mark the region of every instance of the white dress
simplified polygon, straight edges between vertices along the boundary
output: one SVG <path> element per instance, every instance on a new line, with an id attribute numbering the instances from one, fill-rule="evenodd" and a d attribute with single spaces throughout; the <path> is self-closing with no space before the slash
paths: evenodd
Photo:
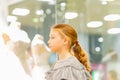
<path id="1" fill-rule="evenodd" d="M 6 51 L 3 51 L 2 55 L 0 55 L 0 80 L 32 80 L 32 78 L 26 74 L 22 66 L 21 65 L 20 61 L 19 60 L 15 54 L 13 52 L 9 51 L 6 49 Z"/>

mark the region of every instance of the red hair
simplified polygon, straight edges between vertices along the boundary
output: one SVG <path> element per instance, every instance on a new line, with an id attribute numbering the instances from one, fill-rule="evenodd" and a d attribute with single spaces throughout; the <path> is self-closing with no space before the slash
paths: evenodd
<path id="1" fill-rule="evenodd" d="M 74 53 L 74 55 L 80 62 L 81 63 L 82 63 L 90 73 L 91 69 L 88 63 L 88 59 L 87 55 L 85 51 L 80 45 L 78 42 L 78 36 L 76 30 L 71 26 L 67 24 L 58 24 L 54 26 L 53 25 L 52 29 L 55 29 L 59 31 L 61 35 L 66 36 L 68 39 L 69 37 L 70 43 L 69 47 L 71 51 L 71 49 L 72 49 Z"/>

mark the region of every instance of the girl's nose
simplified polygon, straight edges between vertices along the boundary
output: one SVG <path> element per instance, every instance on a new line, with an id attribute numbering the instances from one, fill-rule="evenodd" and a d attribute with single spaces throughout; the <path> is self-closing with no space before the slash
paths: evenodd
<path id="1" fill-rule="evenodd" d="M 50 42 L 50 38 L 47 42 L 48 45 Z"/>

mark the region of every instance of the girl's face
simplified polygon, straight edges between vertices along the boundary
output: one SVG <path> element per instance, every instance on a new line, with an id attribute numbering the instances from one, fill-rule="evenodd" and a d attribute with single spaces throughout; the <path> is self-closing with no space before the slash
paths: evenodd
<path id="1" fill-rule="evenodd" d="M 60 33 L 57 31 L 53 29 L 50 31 L 50 39 L 48 40 L 48 44 L 51 50 L 51 51 L 55 52 L 59 52 L 63 47 L 65 42 L 65 38 L 61 37 Z"/>

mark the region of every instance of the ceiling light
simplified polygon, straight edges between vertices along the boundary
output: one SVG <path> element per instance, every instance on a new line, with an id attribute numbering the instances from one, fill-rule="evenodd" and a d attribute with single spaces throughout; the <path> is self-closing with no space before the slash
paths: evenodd
<path id="1" fill-rule="evenodd" d="M 77 17 L 78 15 L 78 13 L 74 12 L 66 12 L 65 15 L 65 19 L 73 19 Z"/>
<path id="2" fill-rule="evenodd" d="M 65 7 L 66 5 L 66 3 L 64 2 L 60 4 L 61 6 Z"/>
<path id="3" fill-rule="evenodd" d="M 95 50 L 96 52 L 100 52 L 101 48 L 100 50 L 100 47 L 96 47 Z"/>
<path id="4" fill-rule="evenodd" d="M 15 8 L 12 12 L 12 14 L 16 15 L 25 16 L 29 14 L 31 12 L 27 9 L 19 8 Z"/>
<path id="5" fill-rule="evenodd" d="M 102 26 L 104 24 L 100 21 L 92 21 L 90 22 L 86 25 L 90 28 L 96 28 Z"/>
<path id="6" fill-rule="evenodd" d="M 101 4 L 103 5 L 107 5 L 109 3 L 106 1 L 102 1 Z"/>
<path id="7" fill-rule="evenodd" d="M 48 4 L 53 5 L 55 5 L 56 1 L 55 3 L 55 0 L 36 0 L 39 1 L 48 2 Z"/>
<path id="8" fill-rule="evenodd" d="M 37 10 L 36 13 L 36 15 L 43 15 L 44 13 L 44 11 L 42 10 Z"/>
<path id="9" fill-rule="evenodd" d="M 55 1 L 51 0 L 50 0 L 48 4 L 53 5 L 57 4 L 56 3 Z"/>
<path id="10" fill-rule="evenodd" d="M 99 37 L 98 40 L 99 42 L 103 42 L 103 37 Z"/>
<path id="11" fill-rule="evenodd" d="M 120 32 L 120 28 L 112 28 L 108 30 L 108 34 L 119 34 Z"/>
<path id="12" fill-rule="evenodd" d="M 50 0 L 37 0 L 40 1 L 52 1 Z"/>
<path id="13" fill-rule="evenodd" d="M 120 14 L 110 14 L 104 17 L 105 22 L 106 21 L 115 21 L 120 19 Z"/>
<path id="14" fill-rule="evenodd" d="M 17 19 L 17 17 L 15 16 L 7 16 L 7 21 L 10 22 L 15 22 Z"/>
<path id="15" fill-rule="evenodd" d="M 109 1 L 107 2 L 116 1 L 114 0 L 99 0 L 102 1 Z"/>

